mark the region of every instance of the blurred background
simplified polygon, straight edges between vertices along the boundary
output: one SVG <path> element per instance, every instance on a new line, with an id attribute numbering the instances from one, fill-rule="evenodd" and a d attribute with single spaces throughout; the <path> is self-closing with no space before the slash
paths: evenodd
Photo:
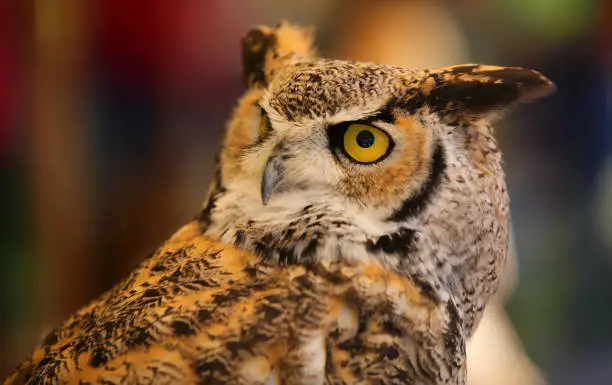
<path id="1" fill-rule="evenodd" d="M 318 42 L 324 55 L 423 68 L 471 62 L 532 67 L 541 70 L 559 86 L 556 94 L 535 104 L 523 106 L 497 126 L 505 156 L 512 206 L 516 261 L 512 261 L 507 279 L 484 327 L 477 334 L 469 370 L 483 377 L 471 379 L 471 384 L 535 384 L 545 377 L 549 384 L 605 385 L 612 379 L 612 75 L 612 2 L 605 0 L 494 0 L 403 1 L 323 0 L 295 1 L 271 0 L 131 0 L 1 0 L 0 13 L 0 380 L 27 356 L 43 332 L 104 291 L 131 270 L 177 228 L 192 218 L 201 206 L 227 116 L 244 87 L 240 70 L 240 39 L 253 24 L 274 24 L 281 19 L 318 26 Z M 502 356 L 511 356 L 512 365 L 502 367 Z"/>

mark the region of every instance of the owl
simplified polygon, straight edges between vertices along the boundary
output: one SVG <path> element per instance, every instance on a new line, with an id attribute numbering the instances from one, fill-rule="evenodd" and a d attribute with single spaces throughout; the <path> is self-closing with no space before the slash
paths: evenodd
<path id="1" fill-rule="evenodd" d="M 415 70 L 385 65 L 320 58 L 313 45 L 313 31 L 282 22 L 274 28 L 257 27 L 243 39 L 243 68 L 248 88 L 230 118 L 210 190 L 200 213 L 170 238 L 122 282 L 86 306 L 52 331 L 4 384 L 106 383 L 279 385 L 284 384 L 464 384 L 466 376 L 465 342 L 472 334 L 490 297 L 495 293 L 508 249 L 508 199 L 499 152 L 490 123 L 511 105 L 539 98 L 554 89 L 552 83 L 538 72 L 520 68 L 468 64 L 433 70 Z"/>

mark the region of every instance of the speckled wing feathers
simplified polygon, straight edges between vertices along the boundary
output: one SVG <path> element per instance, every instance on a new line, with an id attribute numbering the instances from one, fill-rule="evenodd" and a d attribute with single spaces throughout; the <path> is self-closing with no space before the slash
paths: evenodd
<path id="1" fill-rule="evenodd" d="M 266 263 L 252 255 L 213 241 L 198 234 L 198 224 L 192 223 L 181 230 L 125 280 L 107 294 L 82 309 L 46 338 L 30 359 L 17 370 L 5 384 L 112 383 L 292 384 L 457 384 L 463 381 L 463 339 L 453 322 L 452 304 L 445 304 L 424 294 L 407 278 L 387 271 L 378 265 L 324 264 L 280 268 Z"/>

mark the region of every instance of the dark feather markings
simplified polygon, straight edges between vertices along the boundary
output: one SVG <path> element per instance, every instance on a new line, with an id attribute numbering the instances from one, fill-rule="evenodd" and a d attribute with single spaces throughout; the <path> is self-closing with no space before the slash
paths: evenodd
<path id="1" fill-rule="evenodd" d="M 446 168 L 445 154 L 442 147 L 439 143 L 435 145 L 434 153 L 432 158 L 429 176 L 417 194 L 407 199 L 403 202 L 402 206 L 392 213 L 387 220 L 391 222 L 401 222 L 419 213 L 427 206 L 430 201 L 432 196 L 439 185 Z"/>
<path id="2" fill-rule="evenodd" d="M 396 253 L 404 257 L 414 250 L 415 245 L 414 244 L 415 231 L 408 228 L 401 228 L 396 232 L 384 235 L 375 240 L 368 240 L 366 243 L 367 250 L 373 252 L 383 252 L 389 254 Z"/>
<path id="3" fill-rule="evenodd" d="M 462 319 L 454 302 L 449 300 L 446 307 L 449 316 L 449 320 L 446 331 L 443 336 L 445 345 L 449 352 L 453 352 L 452 356 L 455 358 L 452 363 L 458 369 L 462 366 L 463 362 L 459 357 L 464 357 L 466 348 L 465 343 L 465 339 L 463 333 L 463 326 Z"/>
<path id="4" fill-rule="evenodd" d="M 443 114 L 455 114 L 459 111 L 465 111 L 477 115 L 485 114 L 489 111 L 502 108 L 507 106 L 519 99 L 521 90 L 519 85 L 512 83 L 497 83 L 493 80 L 487 82 L 475 80 L 473 81 L 465 81 L 457 84 L 451 83 L 445 83 L 433 89 L 428 97 L 428 103 L 433 111 L 439 112 Z"/>
<path id="5" fill-rule="evenodd" d="M 244 76 L 249 86 L 260 85 L 266 88 L 268 81 L 266 78 L 265 69 L 266 55 L 269 51 L 276 43 L 276 34 L 267 34 L 258 29 L 252 29 L 245 37 L 242 42 L 243 70 Z"/>

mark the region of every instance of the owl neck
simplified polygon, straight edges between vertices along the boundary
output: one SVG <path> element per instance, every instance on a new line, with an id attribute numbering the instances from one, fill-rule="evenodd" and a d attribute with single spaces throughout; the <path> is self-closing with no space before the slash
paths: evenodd
<path id="1" fill-rule="evenodd" d="M 212 193 L 200 217 L 200 222 L 206 234 L 221 241 L 255 253 L 264 258 L 283 264 L 302 264 L 307 265 L 321 261 L 377 261 L 394 270 L 399 264 L 400 256 L 405 256 L 414 251 L 416 231 L 407 226 L 393 222 L 387 223 L 374 221 L 362 214 L 329 200 L 320 199 L 315 202 L 288 197 L 278 203 L 276 207 L 261 209 L 261 203 L 229 189 L 222 189 L 216 193 Z"/>

